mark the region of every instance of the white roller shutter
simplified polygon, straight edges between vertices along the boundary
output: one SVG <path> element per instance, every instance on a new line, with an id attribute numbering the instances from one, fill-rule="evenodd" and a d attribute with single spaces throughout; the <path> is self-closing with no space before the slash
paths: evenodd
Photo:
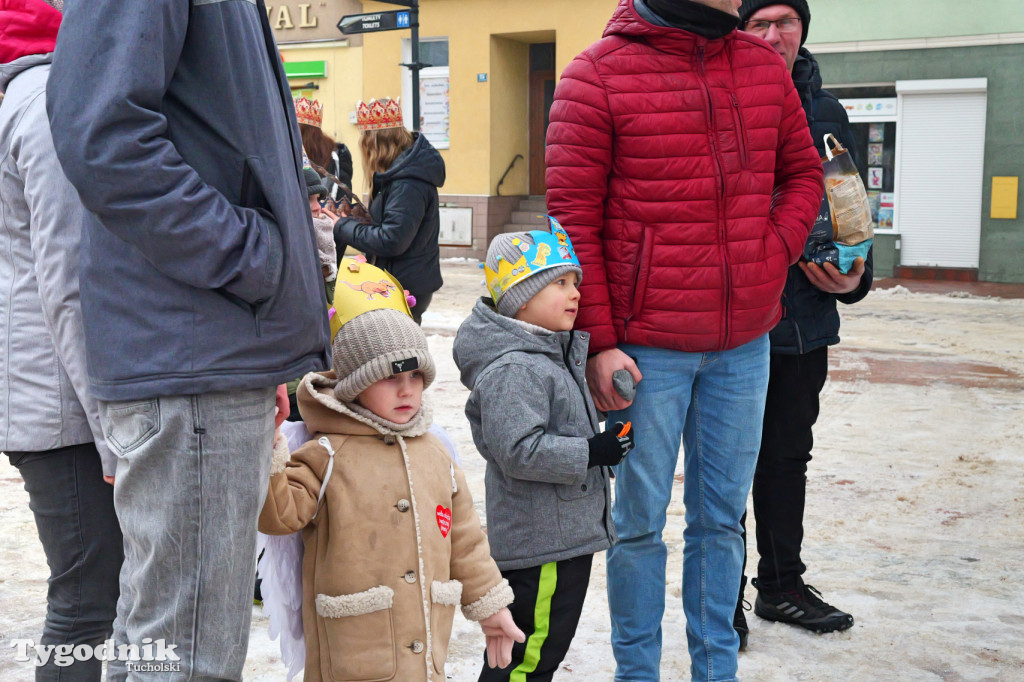
<path id="1" fill-rule="evenodd" d="M 964 79 L 948 81 L 906 81 L 897 83 L 900 105 L 897 192 L 897 223 L 902 243 L 901 265 L 978 268 L 979 254 L 987 97 L 985 79 Z"/>

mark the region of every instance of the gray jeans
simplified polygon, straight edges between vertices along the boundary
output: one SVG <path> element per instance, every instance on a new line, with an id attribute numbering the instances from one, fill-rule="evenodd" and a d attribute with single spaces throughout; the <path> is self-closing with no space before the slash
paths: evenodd
<path id="1" fill-rule="evenodd" d="M 113 636 L 116 643 L 138 646 L 144 658 L 147 637 L 157 644 L 149 649 L 159 654 L 159 639 L 167 647 L 175 647 L 165 661 L 115 661 L 108 664 L 108 680 L 212 681 L 240 680 L 248 644 L 253 595 L 257 521 L 267 491 L 274 427 L 275 389 L 266 389 L 167 397 L 152 400 L 101 403 L 101 419 L 108 444 L 118 457 L 113 499 L 124 537 L 125 560 L 120 575 L 120 591 Z"/>

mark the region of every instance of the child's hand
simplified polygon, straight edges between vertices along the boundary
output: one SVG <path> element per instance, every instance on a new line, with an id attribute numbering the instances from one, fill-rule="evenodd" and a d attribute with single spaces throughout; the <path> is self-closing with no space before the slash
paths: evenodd
<path id="1" fill-rule="evenodd" d="M 287 388 L 286 384 L 282 384 L 277 387 L 275 398 L 275 403 L 276 407 L 275 414 L 275 426 L 278 427 L 286 420 L 290 412 L 290 406 Z"/>
<path id="2" fill-rule="evenodd" d="M 486 645 L 488 665 L 492 668 L 504 668 L 510 665 L 512 659 L 511 655 L 514 642 L 525 642 L 525 635 L 515 624 L 508 608 L 503 608 L 491 616 L 480 621 L 480 625 L 486 638 Z"/>

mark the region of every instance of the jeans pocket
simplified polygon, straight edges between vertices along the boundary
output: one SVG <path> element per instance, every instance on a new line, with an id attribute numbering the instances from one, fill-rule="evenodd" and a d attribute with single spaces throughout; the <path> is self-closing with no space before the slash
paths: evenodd
<path id="1" fill-rule="evenodd" d="M 160 420 L 159 401 L 155 399 L 149 401 L 114 403 L 104 404 L 104 433 L 107 443 L 118 456 L 124 456 L 142 446 L 160 430 Z"/>
<path id="2" fill-rule="evenodd" d="M 356 682 L 373 682 L 393 679 L 397 671 L 397 661 L 392 610 L 394 591 L 386 586 L 379 586 L 359 593 L 334 596 L 318 594 L 315 603 L 319 625 L 323 630 L 321 650 L 321 670 L 329 671 L 329 679 Z"/>

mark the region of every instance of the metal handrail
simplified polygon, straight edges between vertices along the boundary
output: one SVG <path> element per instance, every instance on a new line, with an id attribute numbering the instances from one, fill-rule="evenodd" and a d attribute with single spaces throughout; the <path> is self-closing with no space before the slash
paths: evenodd
<path id="1" fill-rule="evenodd" d="M 507 176 L 514 166 L 517 160 L 526 158 L 521 154 L 517 154 L 510 163 L 498 183 L 496 189 L 496 195 L 501 196 L 500 192 L 500 188 Z"/>

